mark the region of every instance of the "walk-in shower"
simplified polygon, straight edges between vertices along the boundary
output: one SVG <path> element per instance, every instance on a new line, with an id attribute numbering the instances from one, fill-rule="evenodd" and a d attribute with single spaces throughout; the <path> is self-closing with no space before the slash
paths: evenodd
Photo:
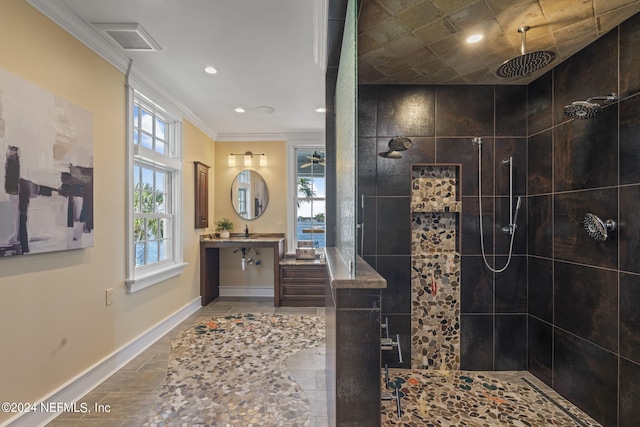
<path id="1" fill-rule="evenodd" d="M 615 93 L 612 93 L 606 96 L 598 96 L 589 98 L 585 101 L 576 101 L 564 107 L 564 114 L 575 119 L 589 119 L 594 117 L 600 113 L 602 109 L 601 104 L 592 101 L 602 101 L 606 104 L 610 104 L 616 102 L 618 99 Z"/>
<path id="2" fill-rule="evenodd" d="M 506 264 L 501 268 L 492 267 L 489 263 L 486 256 L 485 250 L 483 226 L 482 191 L 482 137 L 477 137 L 472 140 L 478 147 L 478 193 L 480 233 L 481 249 L 483 260 L 488 269 L 495 273 L 499 273 L 505 271 L 508 267 L 512 258 L 514 238 L 516 233 L 517 225 L 517 218 L 519 210 L 521 206 L 521 198 L 519 195 L 516 202 L 515 211 L 513 205 L 514 199 L 513 176 L 513 157 L 503 160 L 502 164 L 509 167 L 509 225 L 502 228 L 502 232 L 510 235 L 510 241 L 508 258 Z"/>

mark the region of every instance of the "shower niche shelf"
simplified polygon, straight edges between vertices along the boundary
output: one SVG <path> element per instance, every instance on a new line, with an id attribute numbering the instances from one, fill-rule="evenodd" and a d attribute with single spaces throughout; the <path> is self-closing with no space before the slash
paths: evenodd
<path id="1" fill-rule="evenodd" d="M 461 165 L 441 164 L 421 164 L 412 166 L 411 197 L 411 286 L 412 290 L 411 343 L 411 368 L 416 369 L 459 370 L 460 352 L 460 280 L 459 227 L 462 204 L 460 197 L 460 187 Z"/>
<path id="2" fill-rule="evenodd" d="M 457 213 L 462 212 L 462 202 L 457 202 L 437 204 L 428 204 L 424 202 L 418 202 L 414 205 L 412 202 L 411 208 L 412 212 L 442 212 L 449 213 L 447 212 Z"/>
<path id="3" fill-rule="evenodd" d="M 462 212 L 462 203 L 459 198 L 459 183 L 460 169 L 461 165 L 414 165 L 412 169 L 411 212 Z"/>

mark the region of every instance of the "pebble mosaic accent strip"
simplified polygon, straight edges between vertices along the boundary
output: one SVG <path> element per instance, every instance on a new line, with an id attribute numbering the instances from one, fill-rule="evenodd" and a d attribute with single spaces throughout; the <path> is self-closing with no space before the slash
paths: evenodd
<path id="1" fill-rule="evenodd" d="M 200 426 L 308 426 L 311 412 L 309 401 L 299 385 L 291 379 L 286 367 L 287 358 L 302 349 L 322 346 L 325 339 L 324 318 L 316 316 L 300 316 L 269 314 L 238 314 L 216 318 L 194 325 L 173 340 L 167 376 L 153 410 L 144 425 L 151 427 Z"/>
<path id="2" fill-rule="evenodd" d="M 398 418 L 395 400 L 382 402 L 382 426 L 422 427 L 426 426 L 471 427 L 519 426 L 523 427 L 562 426 L 600 426 L 597 422 L 561 397 L 555 398 L 557 403 L 567 410 L 563 411 L 550 400 L 531 387 L 511 383 L 492 378 L 490 373 L 458 371 L 409 370 L 389 369 L 389 377 L 392 389 L 399 386 L 401 400 L 402 416 Z"/>
<path id="3" fill-rule="evenodd" d="M 411 203 L 412 215 L 412 270 L 411 275 L 412 297 L 411 336 L 411 367 L 415 369 L 435 369 L 458 370 L 460 365 L 460 257 L 457 251 L 457 236 L 458 212 L 461 212 L 461 202 L 457 201 L 457 176 L 459 168 L 455 166 L 429 166 L 425 165 L 412 168 L 412 199 Z"/>
<path id="4" fill-rule="evenodd" d="M 412 216 L 412 241 L 412 254 L 426 254 L 438 252 L 455 252 L 456 248 L 456 227 L 457 219 L 455 213 L 432 212 L 428 213 L 414 212 Z"/>
<path id="5" fill-rule="evenodd" d="M 440 254 L 412 256 L 412 328 L 411 332 L 412 358 L 411 366 L 415 369 L 436 369 L 457 370 L 460 366 L 460 304 L 459 300 L 460 288 L 460 256 L 453 252 Z"/>

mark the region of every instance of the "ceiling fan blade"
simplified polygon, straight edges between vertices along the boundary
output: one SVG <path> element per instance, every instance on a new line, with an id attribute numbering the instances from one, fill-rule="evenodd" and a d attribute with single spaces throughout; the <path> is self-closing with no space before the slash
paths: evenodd
<path id="1" fill-rule="evenodd" d="M 303 164 L 299 167 L 302 168 L 306 168 L 314 164 L 312 163 L 314 162 L 310 162 Z"/>

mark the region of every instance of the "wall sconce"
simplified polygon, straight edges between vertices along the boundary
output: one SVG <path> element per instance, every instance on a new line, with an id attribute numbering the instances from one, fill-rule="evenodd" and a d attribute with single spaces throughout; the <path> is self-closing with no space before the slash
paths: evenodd
<path id="1" fill-rule="evenodd" d="M 233 153 L 228 156 L 228 167 L 232 167 L 236 166 L 236 156 L 243 156 L 243 163 L 245 167 L 252 166 L 252 160 L 254 155 L 259 156 L 259 165 L 262 167 L 266 167 L 268 163 L 267 160 L 267 155 L 263 153 L 261 154 L 255 154 L 249 151 L 245 152 L 247 153 L 241 154 L 243 153 L 235 154 Z"/>

